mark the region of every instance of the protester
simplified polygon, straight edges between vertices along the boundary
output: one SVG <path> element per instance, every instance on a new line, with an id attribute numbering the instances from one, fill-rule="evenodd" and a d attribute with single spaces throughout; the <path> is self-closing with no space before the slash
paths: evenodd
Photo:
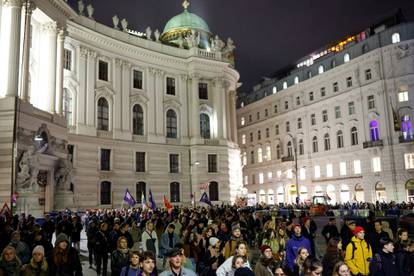
<path id="1" fill-rule="evenodd" d="M 260 248 L 262 254 L 261 255 L 255 267 L 254 272 L 256 276 L 272 276 L 272 269 L 271 269 L 275 262 L 273 258 L 273 253 L 272 248 L 267 245 L 262 245 Z"/>
<path id="2" fill-rule="evenodd" d="M 120 276 L 123 267 L 127 266 L 130 260 L 130 256 L 128 246 L 128 242 L 127 240 L 124 236 L 120 236 L 117 243 L 117 249 L 111 253 L 111 276 Z"/>
<path id="3" fill-rule="evenodd" d="M 224 250 L 224 256 L 226 259 L 230 257 L 233 253 L 235 250 L 237 243 L 243 240 L 241 234 L 240 226 L 237 225 L 233 225 L 232 228 L 230 240 L 225 243 Z"/>
<path id="4" fill-rule="evenodd" d="M 275 230 L 270 228 L 266 230 L 264 237 L 262 241 L 262 245 L 266 245 L 270 247 L 272 251 L 273 252 L 278 253 L 279 251 L 279 245 L 278 240 L 276 236 L 275 231 Z"/>
<path id="5" fill-rule="evenodd" d="M 347 265 L 342 261 L 336 263 L 333 269 L 333 273 L 330 275 L 335 276 L 351 276 L 350 271 Z M 325 274 L 328 275 L 330 274 Z M 325 275 L 324 273 L 323 275 Z"/>
<path id="6" fill-rule="evenodd" d="M 340 238 L 334 236 L 334 237 L 330 238 L 328 243 L 327 246 L 326 253 L 323 258 L 322 260 L 323 268 L 323 276 L 331 276 L 333 272 L 334 268 L 335 265 L 339 262 L 344 260 L 343 254 L 342 251 L 342 243 L 340 239 Z"/>
<path id="7" fill-rule="evenodd" d="M 151 221 L 147 221 L 145 227 L 145 231 L 143 231 L 141 240 L 142 242 L 142 250 L 145 251 L 149 251 L 153 252 L 155 256 L 159 256 L 159 247 L 157 234 L 154 230 L 154 223 Z"/>
<path id="8" fill-rule="evenodd" d="M 380 240 L 383 238 L 389 238 L 389 235 L 385 232 L 382 229 L 382 221 L 380 220 L 376 220 L 374 223 L 374 231 L 367 233 L 367 241 L 370 245 L 372 248 L 372 253 L 375 254 L 380 252 L 381 251 L 381 247 Z"/>
<path id="9" fill-rule="evenodd" d="M 393 240 L 394 240 L 394 234 L 391 228 L 390 229 L 390 225 L 388 221 L 384 220 L 381 222 L 382 228 L 382 230 L 387 233 L 390 239 Z"/>
<path id="10" fill-rule="evenodd" d="M 204 257 L 204 261 L 200 264 L 204 265 L 201 270 L 203 276 L 215 276 L 216 274 L 217 269 L 223 262 L 224 264 L 225 259 L 220 249 L 220 240 L 214 237 L 213 237 L 209 239 L 209 246 Z"/>
<path id="11" fill-rule="evenodd" d="M 11 237 L 11 241 L 9 245 L 14 247 L 16 250 L 16 254 L 20 261 L 24 264 L 28 263 L 30 260 L 30 250 L 28 246 L 25 242 L 21 241 L 21 236 L 19 231 L 16 231 L 12 233 Z"/>
<path id="12" fill-rule="evenodd" d="M 398 270 L 399 270 L 399 276 L 411 276 L 414 271 L 414 241 L 411 240 L 407 240 L 400 243 L 400 248 L 397 252 L 396 254 Z"/>
<path id="13" fill-rule="evenodd" d="M 394 245 L 392 241 L 388 237 L 384 237 L 380 239 L 380 244 L 381 248 L 380 252 L 375 254 L 370 263 L 370 270 L 371 276 L 381 276 L 388 275 L 392 276 L 395 275 L 399 275 L 398 266 L 397 267 L 396 257 L 394 253 Z"/>
<path id="14" fill-rule="evenodd" d="M 285 266 L 284 265 L 284 264 L 280 262 L 281 263 L 277 263 L 272 272 L 274 273 L 274 276 L 284 276 L 289 275 L 289 269 Z"/>
<path id="15" fill-rule="evenodd" d="M 51 275 L 55 275 L 64 276 L 69 275 L 82 276 L 82 268 L 78 254 L 75 248 L 70 247 L 69 237 L 62 231 L 57 237 L 55 242 L 55 246 L 51 260 L 48 260 L 48 263 L 50 266 Z"/>
<path id="16" fill-rule="evenodd" d="M 232 270 L 232 262 L 235 256 L 242 256 L 246 257 L 245 263 L 244 265 L 249 268 L 251 268 L 251 266 L 248 259 L 248 250 L 247 243 L 244 241 L 239 241 L 236 246 L 235 250 L 234 255 L 227 258 L 225 262 L 219 267 L 218 268 L 216 272 L 217 276 L 224 276 L 231 272 Z"/>
<path id="17" fill-rule="evenodd" d="M 138 276 L 156 276 L 158 275 L 156 267 L 156 258 L 152 252 L 150 251 L 146 251 L 141 254 L 139 261 L 140 269 L 141 270 Z"/>
<path id="18" fill-rule="evenodd" d="M 185 276 L 196 276 L 196 273 L 184 267 L 183 268 L 182 257 L 182 253 L 181 249 L 177 248 L 173 248 L 167 252 L 167 257 L 166 270 L 159 275 L 162 276 L 174 276 L 178 275 Z"/>
<path id="19" fill-rule="evenodd" d="M 0 259 L 0 275 L 15 276 L 19 276 L 20 274 L 21 261 L 19 259 L 16 254 L 16 249 L 12 246 L 6 246 L 3 250 Z"/>
<path id="20" fill-rule="evenodd" d="M 71 241 L 73 245 L 73 246 L 79 253 L 80 249 L 80 244 L 81 232 L 83 228 L 83 227 L 80 221 L 79 222 L 79 217 L 76 215 L 75 214 L 72 218 L 72 224 Z"/>
<path id="21" fill-rule="evenodd" d="M 353 232 L 354 236 L 349 243 L 346 248 L 345 258 L 345 262 L 353 275 L 369 275 L 369 261 L 372 257 L 372 250 L 369 244 L 364 240 L 365 234 L 364 228 L 357 226 Z"/>
<path id="22" fill-rule="evenodd" d="M 314 256 L 316 255 L 316 251 L 315 240 L 317 228 L 316 224 L 311 218 L 307 217 L 303 218 L 303 224 L 301 232 L 304 238 L 305 237 L 310 243 L 311 249 L 309 252 L 310 255 Z"/>
<path id="23" fill-rule="evenodd" d="M 301 246 L 298 250 L 298 253 L 294 261 L 294 266 L 293 271 L 294 275 L 303 275 L 304 271 L 304 263 L 308 256 L 310 255 L 309 252 L 306 248 L 302 247 Z"/>
<path id="24" fill-rule="evenodd" d="M 97 261 L 95 258 L 98 253 L 99 255 L 99 253 L 96 249 L 96 243 L 97 233 L 99 230 L 95 221 L 93 219 L 89 224 L 87 228 L 86 234 L 87 236 L 87 245 L 89 260 L 89 267 L 92 268 L 93 263 Z"/>
<path id="25" fill-rule="evenodd" d="M 305 261 L 304 264 L 304 271 L 303 275 L 306 276 L 317 276 L 322 275 L 323 270 L 323 266 L 321 262 L 317 258 L 309 256 Z"/>
<path id="26" fill-rule="evenodd" d="M 96 237 L 92 238 L 94 239 L 94 248 L 96 263 L 96 270 L 98 275 L 101 275 L 101 271 L 102 272 L 102 276 L 106 276 L 107 274 L 108 259 L 108 255 L 110 251 L 108 227 L 108 223 L 104 222 L 100 225 L 100 230 L 95 233 Z"/>
<path id="27" fill-rule="evenodd" d="M 338 230 L 337 225 L 336 227 L 336 222 L 335 218 L 330 218 L 328 224 L 323 227 L 322 234 L 323 235 L 326 241 L 327 244 L 329 240 L 334 237 L 338 237 L 340 236 Z"/>
<path id="28" fill-rule="evenodd" d="M 295 224 L 293 230 L 294 230 L 294 234 L 292 236 L 288 241 L 286 247 L 286 258 L 288 265 L 292 271 L 294 268 L 294 262 L 297 256 L 298 252 L 298 250 L 302 247 L 307 249 L 308 253 L 311 252 L 311 246 L 309 240 L 302 236 L 301 232 L 301 228 L 300 224 Z"/>
<path id="29" fill-rule="evenodd" d="M 122 269 L 120 276 L 137 276 L 140 272 L 140 264 L 139 259 L 140 259 L 138 251 L 134 251 L 130 253 L 130 262 L 124 267 Z"/>
<path id="30" fill-rule="evenodd" d="M 47 262 L 45 258 L 45 252 L 44 248 L 40 245 L 39 245 L 34 248 L 32 253 L 32 257 L 29 263 L 29 264 L 24 265 L 21 269 L 21 275 L 24 276 L 48 276 L 49 274 L 49 267 Z"/>
<path id="31" fill-rule="evenodd" d="M 178 236 L 174 231 L 175 231 L 175 225 L 171 223 L 167 227 L 166 231 L 162 234 L 160 242 L 160 252 L 161 256 L 166 257 L 165 255 L 168 251 L 176 246 L 176 244 L 180 242 L 180 238 Z"/>
<path id="32" fill-rule="evenodd" d="M 397 251 L 399 251 L 401 246 L 401 243 L 407 242 L 409 238 L 408 231 L 408 230 L 404 228 L 399 228 L 397 232 L 397 239 L 395 243 L 396 252 Z"/>
<path id="33" fill-rule="evenodd" d="M 341 229 L 341 233 L 340 234 L 342 242 L 342 248 L 345 252 L 347 246 L 354 236 L 353 231 L 355 230 L 356 226 L 356 222 L 352 220 L 345 220 L 343 225 Z"/>

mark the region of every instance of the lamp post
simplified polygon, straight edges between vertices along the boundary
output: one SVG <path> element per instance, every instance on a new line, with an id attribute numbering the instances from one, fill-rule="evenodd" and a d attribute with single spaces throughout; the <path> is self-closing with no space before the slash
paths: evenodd
<path id="1" fill-rule="evenodd" d="M 195 166 L 199 165 L 199 161 L 194 161 L 196 162 L 192 163 L 191 154 L 191 149 L 189 149 L 189 181 L 190 199 L 190 203 L 194 208 L 195 200 L 195 195 L 193 194 L 192 181 L 192 170 L 193 166 Z"/>
<path id="2" fill-rule="evenodd" d="M 299 204 L 300 200 L 299 192 L 298 175 L 298 171 L 297 154 L 297 141 L 296 137 L 294 137 L 290 134 L 288 134 L 292 140 L 293 144 L 294 155 L 295 169 L 295 182 L 297 195 L 296 200 L 296 204 Z"/>

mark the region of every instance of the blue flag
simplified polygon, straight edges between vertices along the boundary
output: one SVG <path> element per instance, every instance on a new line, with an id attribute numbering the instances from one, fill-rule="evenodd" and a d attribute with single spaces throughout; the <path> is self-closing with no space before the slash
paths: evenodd
<path id="1" fill-rule="evenodd" d="M 127 188 L 124 196 L 124 201 L 131 207 L 135 206 L 136 202 L 135 200 Z"/>
<path id="2" fill-rule="evenodd" d="M 200 200 L 200 202 L 206 203 L 207 204 L 211 206 L 212 206 L 211 202 L 206 192 L 204 192 L 201 197 Z"/>
<path id="3" fill-rule="evenodd" d="M 156 210 L 156 204 L 152 194 L 151 189 L 149 189 L 149 194 L 148 207 L 152 209 L 152 210 Z"/>

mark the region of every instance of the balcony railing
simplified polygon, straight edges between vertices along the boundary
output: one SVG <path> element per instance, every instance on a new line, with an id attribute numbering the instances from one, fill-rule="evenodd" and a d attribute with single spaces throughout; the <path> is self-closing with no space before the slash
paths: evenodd
<path id="1" fill-rule="evenodd" d="M 379 147 L 382 147 L 383 145 L 383 140 L 379 140 L 375 141 L 368 141 L 363 143 L 363 148 Z"/>
<path id="2" fill-rule="evenodd" d="M 414 137 L 408 137 L 410 136 L 404 137 L 405 136 L 400 136 L 399 139 L 399 143 L 405 143 L 414 142 Z"/>
<path id="3" fill-rule="evenodd" d="M 281 158 L 282 163 L 283 162 L 287 162 L 294 161 L 294 156 L 293 155 L 291 156 L 285 156 Z"/>

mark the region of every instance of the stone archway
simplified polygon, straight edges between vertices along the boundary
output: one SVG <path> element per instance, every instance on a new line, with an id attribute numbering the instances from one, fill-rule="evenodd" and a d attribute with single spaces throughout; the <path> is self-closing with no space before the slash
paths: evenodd
<path id="1" fill-rule="evenodd" d="M 365 200 L 364 189 L 362 185 L 362 184 L 359 183 L 355 185 L 355 192 L 353 200 L 357 201 L 358 202 L 364 202 Z"/>
<path id="2" fill-rule="evenodd" d="M 406 182 L 405 187 L 407 195 L 407 201 L 410 202 L 414 202 L 414 179 L 410 179 Z"/>
<path id="3" fill-rule="evenodd" d="M 385 184 L 382 182 L 380 181 L 375 184 L 375 199 L 378 201 L 382 202 L 386 202 L 387 200 Z"/>

